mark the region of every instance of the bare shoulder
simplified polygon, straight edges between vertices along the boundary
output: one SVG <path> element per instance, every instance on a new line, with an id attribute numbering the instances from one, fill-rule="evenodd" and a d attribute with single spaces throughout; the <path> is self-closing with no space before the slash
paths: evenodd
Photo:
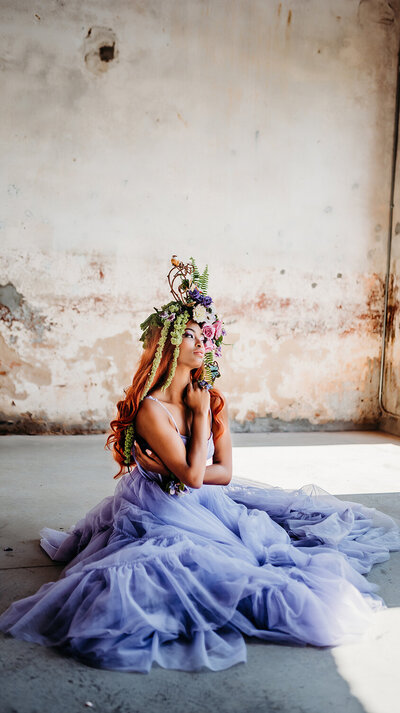
<path id="1" fill-rule="evenodd" d="M 153 400 L 145 398 L 140 405 L 136 417 L 136 427 L 138 432 L 149 427 L 155 427 L 162 424 L 167 424 L 169 420 L 168 416 L 160 406 Z"/>

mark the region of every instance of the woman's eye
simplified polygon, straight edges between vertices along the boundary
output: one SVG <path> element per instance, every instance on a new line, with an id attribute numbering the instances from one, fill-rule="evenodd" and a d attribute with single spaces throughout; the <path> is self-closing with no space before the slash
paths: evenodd
<path id="1" fill-rule="evenodd" d="M 194 338 L 194 335 L 191 333 L 185 333 L 184 335 L 185 337 L 189 337 Z"/>

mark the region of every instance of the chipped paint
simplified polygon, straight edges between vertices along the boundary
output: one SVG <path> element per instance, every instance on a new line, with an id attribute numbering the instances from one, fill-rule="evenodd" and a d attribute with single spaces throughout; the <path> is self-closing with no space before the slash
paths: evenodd
<path id="1" fill-rule="evenodd" d="M 28 304 L 22 294 L 16 289 L 14 285 L 9 282 L 4 285 L 0 285 L 0 320 L 10 328 L 15 321 L 19 322 L 33 334 L 32 343 L 40 343 L 43 339 L 43 334 L 45 329 L 50 330 L 51 326 L 47 322 L 46 318 L 39 311 Z"/>

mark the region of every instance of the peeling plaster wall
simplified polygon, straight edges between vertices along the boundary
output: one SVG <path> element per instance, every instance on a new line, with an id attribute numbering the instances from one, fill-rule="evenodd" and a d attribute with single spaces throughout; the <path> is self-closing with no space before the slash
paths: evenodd
<path id="1" fill-rule="evenodd" d="M 219 385 L 227 395 L 234 429 L 331 429 L 374 426 L 379 416 L 378 390 L 388 224 L 400 2 L 299 0 L 295 3 L 254 0 L 171 0 L 36 2 L 2 2 L 1 47 L 2 99 L 7 109 L 2 118 L 0 324 L 2 430 L 82 432 L 104 429 L 114 413 L 114 405 L 130 381 L 139 353 L 139 323 L 168 297 L 165 277 L 172 252 L 186 260 L 193 254 L 200 265 L 210 262 L 210 291 L 229 329 Z"/>

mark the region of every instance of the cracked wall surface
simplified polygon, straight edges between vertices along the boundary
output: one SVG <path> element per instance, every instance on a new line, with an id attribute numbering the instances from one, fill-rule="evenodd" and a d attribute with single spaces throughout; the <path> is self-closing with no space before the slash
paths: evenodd
<path id="1" fill-rule="evenodd" d="M 400 3 L 302 0 L 294 4 L 252 0 L 209 3 L 196 0 L 133 2 L 39 2 L 34 9 L 28 1 L 16 3 L 3 2 L 1 66 L 4 102 L 9 108 L 2 121 L 0 313 L 1 429 L 5 432 L 93 432 L 105 429 L 131 377 L 140 352 L 139 325 L 152 309 L 168 299 L 166 276 L 172 252 L 210 266 L 210 292 L 228 327 L 219 387 L 226 393 L 234 430 L 301 430 L 375 427 L 379 416 L 378 394 L 389 212 Z"/>

